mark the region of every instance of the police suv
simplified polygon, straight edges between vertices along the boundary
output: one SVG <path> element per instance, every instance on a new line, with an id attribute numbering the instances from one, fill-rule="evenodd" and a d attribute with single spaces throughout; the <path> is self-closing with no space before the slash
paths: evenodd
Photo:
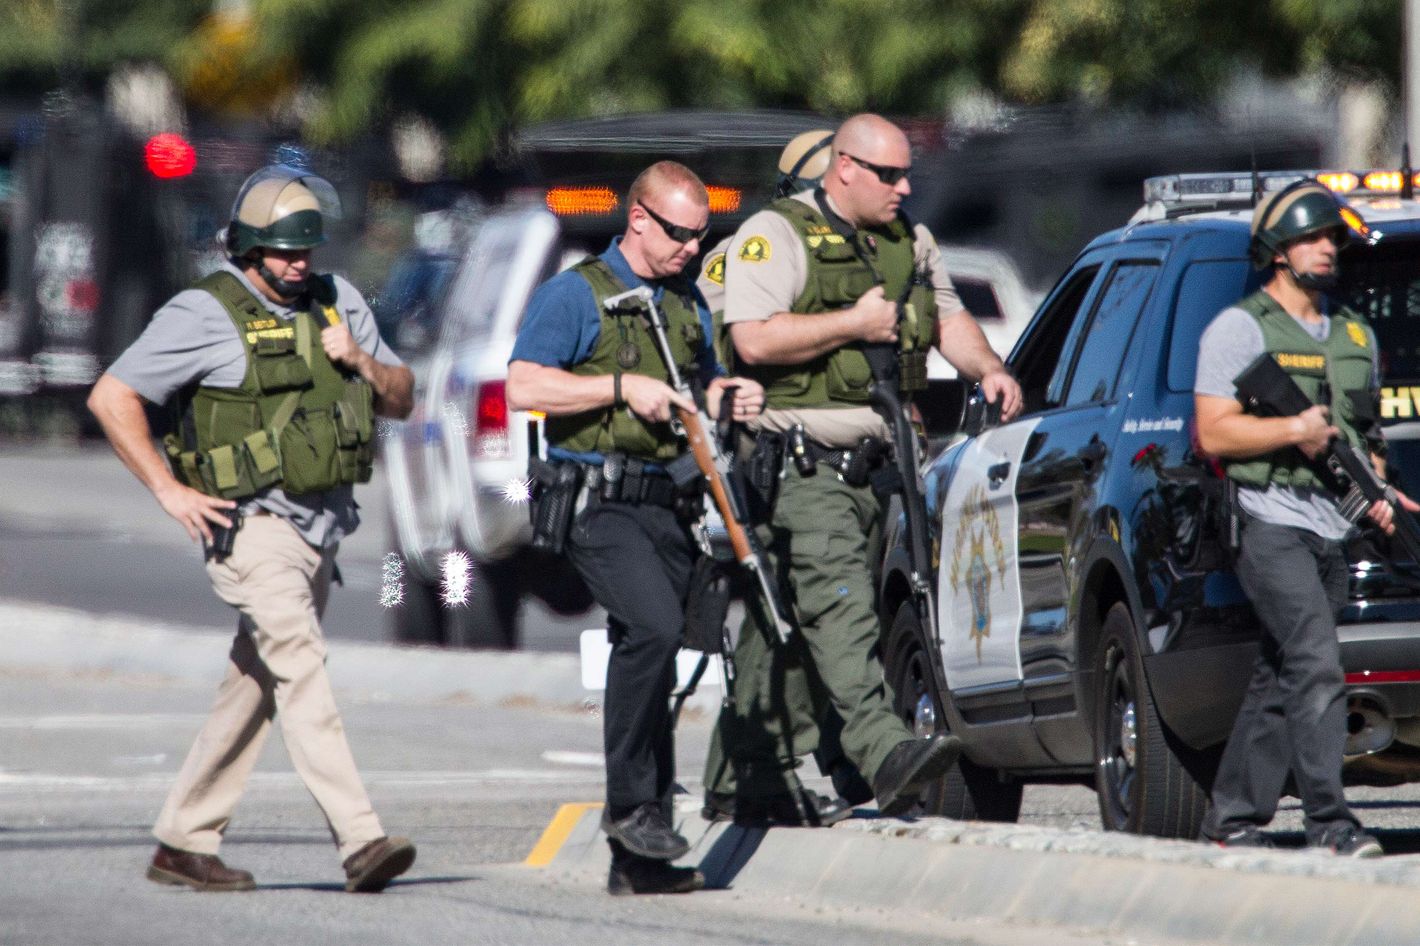
<path id="1" fill-rule="evenodd" d="M 1146 182 L 1145 204 L 1125 227 L 1105 233 L 1087 246 L 1045 299 L 1007 360 L 1026 396 L 1024 413 L 1008 424 L 992 425 L 981 411 L 967 411 L 963 438 L 923 467 L 925 494 L 933 540 L 935 632 L 925 631 L 913 604 L 908 549 L 900 526 L 890 537 L 883 571 L 884 660 L 901 714 L 920 732 L 951 730 L 966 742 L 965 757 L 928 795 L 930 810 L 953 817 L 1015 821 L 1025 782 L 1083 782 L 1097 789 L 1103 827 L 1165 837 L 1195 837 L 1207 802 L 1208 785 L 1246 687 L 1259 639 L 1256 620 L 1224 553 L 1221 468 L 1199 453 L 1193 433 L 1193 377 L 1200 333 L 1220 310 L 1261 286 L 1262 275 L 1248 263 L 1254 186 L 1272 192 L 1309 173 L 1343 195 L 1360 215 L 1354 238 L 1342 253 L 1339 297 L 1373 324 L 1383 358 L 1382 410 L 1393 478 L 1402 490 L 1420 489 L 1420 204 L 1411 193 L 1420 176 L 1405 172 L 1354 173 L 1278 172 L 1253 174 L 1180 174 Z M 1385 537 L 1363 529 L 1348 545 L 1350 597 L 1338 627 L 1347 686 L 1346 780 L 1354 785 L 1420 781 L 1420 574 L 1412 562 L 1393 562 Z"/>

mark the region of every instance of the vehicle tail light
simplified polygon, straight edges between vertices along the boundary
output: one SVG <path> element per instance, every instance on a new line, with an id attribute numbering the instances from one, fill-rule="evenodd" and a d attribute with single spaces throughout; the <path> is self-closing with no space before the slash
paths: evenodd
<path id="1" fill-rule="evenodd" d="M 472 433 L 472 452 L 476 459 L 506 459 L 512 457 L 512 448 L 509 436 L 509 416 L 506 398 L 506 386 L 503 380 L 483 382 L 479 387 L 476 400 Z"/>
<path id="2" fill-rule="evenodd" d="M 546 192 L 545 201 L 547 208 L 558 216 L 601 215 L 609 214 L 616 210 L 620 202 L 615 192 L 607 187 L 579 186 L 552 187 Z"/>
<path id="3" fill-rule="evenodd" d="M 742 193 L 738 188 L 724 186 L 708 185 L 707 189 L 708 199 L 708 208 L 711 213 L 733 213 L 739 210 L 741 205 Z"/>

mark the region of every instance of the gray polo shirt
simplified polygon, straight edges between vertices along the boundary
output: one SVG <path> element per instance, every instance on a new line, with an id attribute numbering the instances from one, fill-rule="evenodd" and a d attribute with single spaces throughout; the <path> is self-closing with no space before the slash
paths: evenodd
<path id="1" fill-rule="evenodd" d="M 189 289 L 178 293 L 158 310 L 145 330 L 107 370 L 153 404 L 163 404 L 189 383 L 218 388 L 239 388 L 246 371 L 246 352 L 229 315 L 215 297 L 203 290 Z M 332 547 L 358 527 L 359 519 L 352 486 L 341 486 L 324 493 L 295 496 L 271 487 L 241 505 L 247 515 L 259 508 L 287 519 L 312 547 Z M 371 311 L 357 290 L 342 277 L 335 276 L 337 310 L 359 346 L 383 364 L 397 366 L 403 363 L 381 338 Z M 256 290 L 239 269 L 229 262 L 222 269 L 236 276 L 272 314 L 286 321 L 294 318 L 298 311 L 272 302 Z"/>
<path id="2" fill-rule="evenodd" d="M 1195 394 L 1232 399 L 1236 397 L 1235 378 L 1266 348 L 1262 331 L 1255 318 L 1241 308 L 1229 307 L 1216 316 L 1201 336 L 1195 385 Z M 1308 530 L 1328 539 L 1340 540 L 1352 526 L 1338 511 L 1336 499 L 1329 491 L 1286 487 L 1271 484 L 1264 489 L 1239 486 L 1239 504 L 1247 513 L 1265 522 Z M 1321 323 L 1313 324 L 1298 320 L 1298 324 L 1321 343 L 1329 336 L 1331 319 L 1324 316 Z M 1379 378 L 1376 348 L 1372 343 L 1372 384 Z"/>

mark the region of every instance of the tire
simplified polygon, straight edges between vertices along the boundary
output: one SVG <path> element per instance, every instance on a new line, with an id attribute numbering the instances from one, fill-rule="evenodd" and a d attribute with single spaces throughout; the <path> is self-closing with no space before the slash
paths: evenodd
<path id="1" fill-rule="evenodd" d="M 1104 829 L 1165 838 L 1196 839 L 1207 807 L 1207 792 L 1192 775 L 1157 714 L 1143 669 L 1134 623 L 1126 606 L 1117 602 L 1107 613 L 1096 658 L 1094 676 L 1096 691 L 1092 728 L 1095 754 L 1095 782 Z"/>
<path id="2" fill-rule="evenodd" d="M 944 700 L 936 687 L 927 652 L 923 649 L 916 610 L 912 601 L 901 604 L 893 623 L 888 651 L 892 656 L 888 671 L 894 694 L 894 707 L 917 736 L 947 731 L 941 708 Z M 963 756 L 943 777 L 923 791 L 922 803 L 926 813 L 961 820 L 975 820 L 1015 823 L 1019 818 L 1023 797 L 1023 785 L 1019 780 L 1004 778 L 997 770 L 975 764 Z"/>

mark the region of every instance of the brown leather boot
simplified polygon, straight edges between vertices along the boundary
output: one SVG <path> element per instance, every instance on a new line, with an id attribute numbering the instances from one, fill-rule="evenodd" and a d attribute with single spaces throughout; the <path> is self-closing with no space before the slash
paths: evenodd
<path id="1" fill-rule="evenodd" d="M 185 885 L 199 891 L 240 891 L 254 889 L 255 883 L 252 874 L 246 871 L 228 868 L 217 855 L 194 853 L 180 850 L 160 843 L 147 870 L 147 878 L 157 883 L 169 885 Z"/>
<path id="2" fill-rule="evenodd" d="M 343 864 L 347 876 L 346 891 L 351 892 L 374 893 L 383 890 L 393 878 L 405 872 L 414 863 L 416 852 L 414 844 L 404 837 L 383 837 L 370 842 L 346 859 Z"/>

